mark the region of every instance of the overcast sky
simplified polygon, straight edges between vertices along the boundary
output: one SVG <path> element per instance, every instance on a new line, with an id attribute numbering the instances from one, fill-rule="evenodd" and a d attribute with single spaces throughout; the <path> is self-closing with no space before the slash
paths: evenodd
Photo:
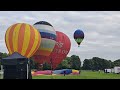
<path id="1" fill-rule="evenodd" d="M 89 59 L 93 57 L 98 57 L 114 61 L 115 60 L 120 59 L 120 11 L 116 12 L 118 11 L 0 11 L 0 52 L 6 52 L 8 53 L 5 43 L 5 33 L 8 27 L 16 23 L 27 23 L 32 25 L 37 22 L 40 21 L 46 21 L 52 24 L 56 31 L 60 31 L 66 34 L 67 34 L 71 41 L 71 49 L 68 55 L 69 56 L 73 55 L 74 54 L 79 56 L 82 62 L 85 59 Z M 85 37 L 79 48 L 73 37 L 73 34 L 76 29 L 81 29 L 84 33 Z"/>

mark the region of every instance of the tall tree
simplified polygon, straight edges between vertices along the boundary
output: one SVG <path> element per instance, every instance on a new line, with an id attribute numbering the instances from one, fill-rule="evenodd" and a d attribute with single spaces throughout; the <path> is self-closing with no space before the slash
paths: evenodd
<path id="1" fill-rule="evenodd" d="M 117 60 L 116 60 L 112 63 L 114 63 L 114 66 L 120 66 L 120 59 L 119 59 Z"/>
<path id="2" fill-rule="evenodd" d="M 92 70 L 93 68 L 93 61 L 92 63 L 91 59 L 85 59 L 83 62 L 83 69 L 86 70 Z"/>
<path id="3" fill-rule="evenodd" d="M 95 57 L 91 58 L 93 59 L 85 59 L 83 62 L 83 69 L 88 70 L 103 70 L 107 68 L 112 68 L 113 66 L 113 64 L 111 60 L 106 60 L 101 58 Z"/>
<path id="4" fill-rule="evenodd" d="M 80 56 L 72 55 L 71 58 L 71 67 L 72 69 L 76 69 L 79 70 L 81 66 L 81 61 L 79 57 Z"/>

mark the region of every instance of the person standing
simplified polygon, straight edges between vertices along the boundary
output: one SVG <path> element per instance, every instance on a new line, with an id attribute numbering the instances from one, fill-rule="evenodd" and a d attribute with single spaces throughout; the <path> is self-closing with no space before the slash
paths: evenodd
<path id="1" fill-rule="evenodd" d="M 64 71 L 64 77 L 66 75 L 66 71 Z"/>
<path id="2" fill-rule="evenodd" d="M 100 69 L 99 72 L 100 74 Z"/>

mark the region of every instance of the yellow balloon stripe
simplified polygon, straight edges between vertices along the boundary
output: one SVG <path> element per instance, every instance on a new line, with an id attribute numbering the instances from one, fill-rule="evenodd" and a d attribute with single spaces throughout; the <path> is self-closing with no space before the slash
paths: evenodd
<path id="1" fill-rule="evenodd" d="M 18 48 L 18 37 L 20 28 L 22 24 L 17 24 L 17 25 L 14 30 L 12 38 L 13 42 L 13 46 L 14 52 L 17 52 Z"/>
<path id="2" fill-rule="evenodd" d="M 34 51 L 38 43 L 40 43 L 38 41 L 39 37 L 40 39 L 38 31 L 35 29 L 34 30 L 35 34 L 35 38 L 34 43 L 27 57 L 30 57 Z"/>
<path id="3" fill-rule="evenodd" d="M 10 30 L 12 27 L 13 26 L 9 27 L 7 31 L 6 32 L 5 38 L 7 49 L 8 47 L 9 54 L 12 54 L 12 52 L 10 48 L 9 39 L 9 34 Z"/>
<path id="4" fill-rule="evenodd" d="M 37 29 L 38 37 L 39 37 L 37 41 L 38 41 L 38 43 L 34 51 L 31 55 L 30 57 L 32 57 L 37 51 L 41 43 L 41 36 L 38 30 Z M 33 26 L 34 30 L 37 30 L 34 28 Z"/>
<path id="5" fill-rule="evenodd" d="M 24 55 L 25 55 L 27 49 L 29 44 L 30 38 L 30 28 L 28 24 L 26 24 L 25 29 L 25 31 L 23 43 L 22 50 L 21 54 Z"/>

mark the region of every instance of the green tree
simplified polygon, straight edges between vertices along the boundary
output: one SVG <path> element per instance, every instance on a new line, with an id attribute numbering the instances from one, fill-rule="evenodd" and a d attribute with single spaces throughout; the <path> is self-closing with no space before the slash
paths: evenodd
<path id="1" fill-rule="evenodd" d="M 51 70 L 51 65 L 46 62 L 43 64 L 43 70 Z"/>
<path id="2" fill-rule="evenodd" d="M 93 59 L 85 59 L 83 62 L 83 69 L 88 70 L 103 70 L 107 68 L 112 68 L 113 66 L 113 64 L 111 60 L 108 60 L 96 57 L 91 58 Z"/>
<path id="3" fill-rule="evenodd" d="M 3 58 L 6 58 L 8 55 L 9 54 L 5 53 L 0 52 L 0 60 Z M 0 66 L 1 66 L 1 62 L 0 61 Z M 0 68 L 1 71 L 1 67 Z"/>
<path id="4" fill-rule="evenodd" d="M 71 62 L 71 67 L 72 69 L 76 69 L 79 70 L 81 66 L 81 61 L 79 57 L 80 56 L 72 55 L 71 57 L 70 64 Z"/>
<path id="5" fill-rule="evenodd" d="M 85 59 L 83 62 L 83 69 L 86 70 L 90 70 L 94 69 L 92 64 L 93 64 L 91 59 Z"/>
<path id="6" fill-rule="evenodd" d="M 100 58 L 96 57 L 93 57 L 92 59 L 94 63 L 94 70 L 104 70 L 106 68 L 111 68 L 111 62 L 107 60 Z"/>
<path id="7" fill-rule="evenodd" d="M 114 66 L 120 66 L 120 59 L 116 60 L 113 62 Z"/>
<path id="8" fill-rule="evenodd" d="M 8 54 L 7 53 L 3 53 L 2 56 L 2 58 L 4 58 L 8 57 Z"/>
<path id="9" fill-rule="evenodd" d="M 66 57 L 57 67 L 56 69 L 66 69 L 71 68 L 70 61 L 70 57 Z"/>

